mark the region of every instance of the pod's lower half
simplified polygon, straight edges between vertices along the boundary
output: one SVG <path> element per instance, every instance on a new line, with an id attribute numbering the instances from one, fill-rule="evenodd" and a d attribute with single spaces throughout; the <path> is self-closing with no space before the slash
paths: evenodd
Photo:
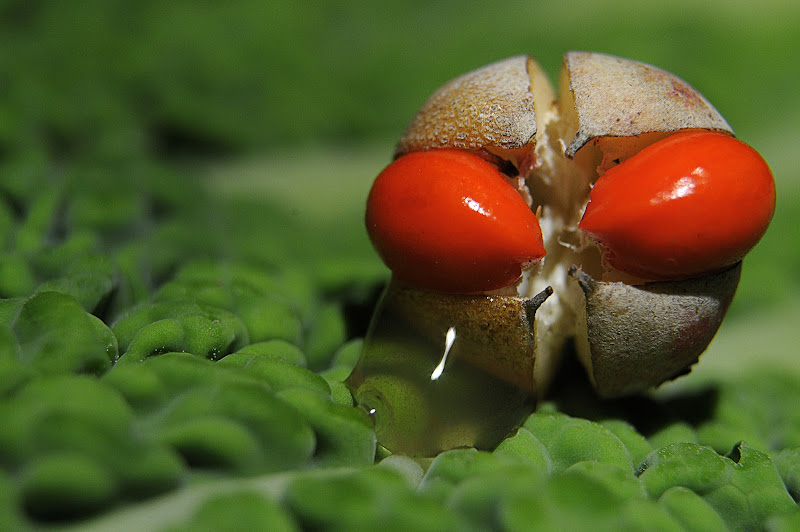
<path id="1" fill-rule="evenodd" d="M 576 267 L 572 268 L 569 273 L 582 289 L 585 297 L 586 311 L 577 327 L 576 344 L 578 355 L 597 393 L 602 397 L 617 397 L 637 393 L 686 373 L 713 339 L 733 298 L 741 274 L 741 262 L 724 271 L 687 280 L 646 283 L 640 286 L 598 281 Z"/>
<path id="2" fill-rule="evenodd" d="M 491 448 L 516 427 L 535 406 L 536 393 L 533 377 L 535 339 L 534 318 L 536 310 L 552 292 L 549 288 L 533 298 L 444 294 L 413 289 L 392 281 L 388 286 L 375 312 L 359 361 L 347 381 L 358 404 L 371 415 L 379 442 L 392 452 L 421 457 L 434 456 L 444 450 L 461 446 Z"/>

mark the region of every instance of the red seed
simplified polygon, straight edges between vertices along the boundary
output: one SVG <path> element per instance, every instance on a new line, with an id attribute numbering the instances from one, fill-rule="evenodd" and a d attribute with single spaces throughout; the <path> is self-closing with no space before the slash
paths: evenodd
<path id="1" fill-rule="evenodd" d="M 396 278 L 415 287 L 448 292 L 469 293 L 492 290 L 511 284 L 520 277 L 522 269 L 545 255 L 540 227 L 536 217 L 522 198 L 495 166 L 475 155 L 464 151 L 444 149 L 410 153 L 401 157 L 387 167 L 375 180 L 367 201 L 366 226 L 373 245 Z"/>
<path id="2" fill-rule="evenodd" d="M 604 253 L 604 259 L 611 267 L 648 279 L 677 279 L 721 270 L 740 261 L 765 233 L 775 208 L 775 184 L 767 164 L 755 150 L 742 142 L 721 133 L 695 131 L 676 134 L 654 143 L 624 162 L 608 170 L 595 184 L 579 227 L 597 241 Z"/>

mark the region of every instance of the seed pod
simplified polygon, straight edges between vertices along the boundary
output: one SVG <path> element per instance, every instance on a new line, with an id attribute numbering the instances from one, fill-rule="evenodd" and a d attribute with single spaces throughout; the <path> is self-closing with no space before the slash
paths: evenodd
<path id="1" fill-rule="evenodd" d="M 437 148 L 454 148 L 472 150 L 499 148 L 513 150 L 525 147 L 534 137 L 537 126 L 533 95 L 530 90 L 529 69 L 537 68 L 533 60 L 524 56 L 517 56 L 493 64 L 461 76 L 447 83 L 433 94 L 418 112 L 407 128 L 397 147 L 397 155 Z"/>
<path id="2" fill-rule="evenodd" d="M 572 159 L 582 147 L 593 141 L 612 145 L 616 142 L 630 140 L 643 135 L 662 137 L 679 130 L 698 129 L 732 132 L 730 126 L 712 105 L 699 93 L 677 76 L 650 65 L 602 54 L 585 52 L 570 52 L 565 55 L 561 79 L 561 108 L 569 122 L 569 130 L 565 138 L 568 142 L 565 155 Z M 649 138 L 644 141 L 648 144 L 653 141 Z"/>
<path id="3" fill-rule="evenodd" d="M 484 347 L 452 355 L 461 363 L 537 397 L 545 395 L 569 339 L 600 397 L 613 397 L 640 392 L 689 371 L 718 329 L 738 284 L 741 257 L 757 242 L 769 222 L 774 206 L 774 183 L 765 162 L 749 147 L 742 151 L 739 141 L 723 142 L 713 157 L 723 160 L 730 146 L 743 153 L 748 170 L 726 182 L 728 170 L 706 172 L 707 149 L 697 149 L 696 174 L 659 176 L 627 161 L 642 150 L 682 131 L 710 131 L 718 137 L 734 135 L 730 127 L 709 102 L 683 80 L 653 66 L 601 54 L 571 51 L 565 57 L 559 83 L 559 99 L 535 59 L 520 56 L 497 62 L 454 79 L 435 92 L 414 117 L 398 143 L 396 156 L 445 148 L 468 151 L 496 166 L 537 216 L 546 253 L 505 288 L 484 284 L 485 295 L 452 293 L 459 282 L 400 288 L 392 284 L 374 319 L 372 332 L 386 329 L 387 319 L 402 322 L 402 334 L 427 338 L 446 359 L 448 331 L 452 329 Z M 631 198 L 620 191 L 641 182 L 654 190 L 653 202 L 670 199 L 668 209 L 678 209 L 690 227 L 703 202 L 721 202 L 716 196 L 692 195 L 705 178 L 714 180 L 717 188 L 751 180 L 751 187 L 722 198 L 746 197 L 757 209 L 742 209 L 744 218 L 757 211 L 758 221 L 747 219 L 729 232 L 719 228 L 695 242 L 689 229 L 677 244 L 661 239 L 648 267 L 637 267 L 647 247 L 627 249 L 624 231 L 631 226 L 645 235 L 650 223 L 668 226 L 668 219 L 656 214 L 639 223 L 609 223 Z M 429 225 L 439 226 L 435 216 L 426 215 L 425 223 L 397 223 L 389 236 L 372 236 L 377 248 L 397 240 L 407 246 L 393 260 L 405 270 L 414 270 L 418 254 L 413 242 Z M 579 226 L 595 183 L 600 183 L 607 171 L 616 176 L 627 173 L 630 180 L 603 180 L 606 213 L 593 213 L 592 232 Z M 494 249 L 476 236 L 473 254 L 461 247 L 451 274 L 458 278 L 471 264 L 492 264 Z M 522 231 L 522 223 L 508 223 L 473 205 L 473 210 L 487 216 L 485 235 Z M 436 198 L 423 173 L 395 179 L 418 183 L 429 213 L 437 213 Z M 366 338 L 363 360 L 347 381 L 355 391 L 368 375 L 372 338 Z M 427 263 L 436 264 L 440 247 L 431 244 L 428 233 L 425 250 Z M 492 446 L 466 436 L 448 440 L 451 444 Z M 407 442 L 390 450 L 418 452 L 426 446 Z M 471 189 L 451 196 L 469 205 Z M 481 279 L 471 276 L 470 291 L 481 290 Z M 622 238 L 602 232 L 608 227 L 623 231 Z M 662 258 L 679 264 L 662 269 L 657 263 Z M 648 216 L 648 196 L 637 199 Z M 385 195 L 381 205 L 391 205 L 394 195 Z M 446 242 L 449 229 L 435 234 Z M 706 253 L 709 241 L 720 251 Z M 707 207 L 720 210 L 731 206 L 714 204 Z M 505 266 L 511 259 L 507 257 L 494 262 Z M 483 187 L 472 180 L 464 187 Z M 682 269 L 680 260 L 692 264 Z"/>
<path id="4" fill-rule="evenodd" d="M 732 298 L 740 277 L 741 262 L 726 271 L 685 280 L 647 283 L 638 287 L 619 282 L 597 282 L 578 268 L 571 268 L 569 273 L 578 282 L 586 297 L 586 313 L 580 317 L 582 322 L 576 329 L 576 341 L 577 353 L 599 395 L 603 397 L 617 397 L 643 391 L 687 372 L 710 342 L 722 321 Z"/>

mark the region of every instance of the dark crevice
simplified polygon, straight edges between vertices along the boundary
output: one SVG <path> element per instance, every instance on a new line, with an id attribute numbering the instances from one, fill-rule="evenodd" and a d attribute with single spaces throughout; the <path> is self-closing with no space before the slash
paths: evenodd
<path id="1" fill-rule="evenodd" d="M 148 213 L 152 224 L 155 225 L 159 222 L 169 219 L 176 211 L 174 204 L 171 203 L 163 199 L 151 196 L 147 199 Z"/>
<path id="2" fill-rule="evenodd" d="M 503 158 L 486 150 L 480 150 L 475 154 L 497 167 L 498 170 L 505 175 L 511 178 L 519 177 L 520 171 L 511 161 Z"/>
<path id="3" fill-rule="evenodd" d="M 159 156 L 168 159 L 176 159 L 197 157 L 204 158 L 210 158 L 230 156 L 235 154 L 235 148 L 221 139 L 215 138 L 205 133 L 177 123 L 163 122 L 152 126 L 150 130 L 150 136 L 152 140 L 155 153 Z"/>
<path id="4" fill-rule="evenodd" d="M 66 160 L 77 151 L 78 145 L 74 132 L 70 131 L 64 131 L 54 125 L 48 124 L 44 124 L 41 129 L 41 136 L 52 160 L 57 162 Z"/>
<path id="5" fill-rule="evenodd" d="M 371 320 L 373 312 L 385 288 L 385 283 L 380 283 L 370 287 L 366 290 L 362 290 L 359 294 L 345 294 L 338 300 L 342 302 L 342 312 L 345 320 L 347 339 L 362 338 L 365 336 Z"/>
<path id="6" fill-rule="evenodd" d="M 739 463 L 741 459 L 741 441 L 734 445 L 734 446 L 730 452 L 726 457 L 730 459 L 735 463 Z"/>
<path id="7" fill-rule="evenodd" d="M 116 299 L 119 293 L 119 281 L 115 281 L 113 287 L 99 299 L 95 305 L 91 310 L 90 313 L 108 325 L 110 322 L 112 311 L 116 306 Z"/>
<path id="8" fill-rule="evenodd" d="M 27 214 L 27 206 L 23 200 L 6 191 L 3 191 L 1 199 L 9 209 L 15 220 L 19 221 L 24 220 Z"/>
<path id="9" fill-rule="evenodd" d="M 57 243 L 62 243 L 66 241 L 70 231 L 67 218 L 68 203 L 66 198 L 62 198 L 56 207 L 56 208 L 48 235 L 52 242 Z"/>
<path id="10" fill-rule="evenodd" d="M 62 525 L 69 522 L 74 522 L 99 513 L 109 506 L 111 501 L 107 499 L 91 500 L 61 500 L 56 497 L 51 497 L 47 491 L 30 495 L 23 495 L 22 503 L 25 513 L 32 521 L 44 524 L 57 524 Z"/>
<path id="11" fill-rule="evenodd" d="M 581 417 L 594 421 L 617 418 L 627 421 L 646 437 L 678 421 L 684 422 L 695 428 L 714 418 L 719 398 L 718 390 L 711 387 L 697 391 L 685 392 L 681 395 L 667 399 L 658 399 L 642 394 L 614 399 L 603 399 L 597 396 L 583 368 L 574 353 L 567 353 L 550 389 L 551 391 L 546 399 L 555 403 L 559 411 L 574 417 Z"/>
<path id="12" fill-rule="evenodd" d="M 192 442 L 183 442 L 175 445 L 177 451 L 180 455 L 191 468 L 202 469 L 212 471 L 225 471 L 234 468 L 236 464 L 232 464 L 230 458 L 219 453 L 201 444 L 196 444 Z"/>

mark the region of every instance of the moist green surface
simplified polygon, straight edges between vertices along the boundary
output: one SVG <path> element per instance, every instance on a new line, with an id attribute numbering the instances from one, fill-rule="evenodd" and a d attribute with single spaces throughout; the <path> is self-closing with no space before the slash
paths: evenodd
<path id="1" fill-rule="evenodd" d="M 800 528 L 800 367 L 795 334 L 800 313 L 800 247 L 794 245 L 800 216 L 800 175 L 796 167 L 797 69 L 787 59 L 800 49 L 793 14 L 765 5 L 706 4 L 689 21 L 680 7 L 641 8 L 630 3 L 569 11 L 559 2 L 527 3 L 501 2 L 489 13 L 480 5 L 364 7 L 360 2 L 335 8 L 183 5 L 158 2 L 98 2 L 75 3 L 10 2 L 3 6 L 0 101 L 0 521 L 5 529 L 187 530 L 206 529 L 535 529 L 794 530 Z M 577 367 L 564 366 L 552 396 L 496 449 L 454 449 L 421 464 L 379 448 L 367 415 L 355 407 L 343 382 L 354 365 L 376 296 L 387 277 L 362 228 L 363 201 L 373 177 L 390 159 L 391 144 L 423 99 L 446 79 L 501 57 L 532 52 L 554 76 L 564 49 L 587 49 L 634 57 L 678 73 L 713 101 L 743 139 L 759 149 L 774 169 L 779 205 L 770 231 L 745 262 L 740 291 L 717 338 L 692 373 L 646 396 L 600 403 Z M 532 36 L 531 20 L 548 20 Z M 443 16 L 458 23 L 443 32 Z"/>

